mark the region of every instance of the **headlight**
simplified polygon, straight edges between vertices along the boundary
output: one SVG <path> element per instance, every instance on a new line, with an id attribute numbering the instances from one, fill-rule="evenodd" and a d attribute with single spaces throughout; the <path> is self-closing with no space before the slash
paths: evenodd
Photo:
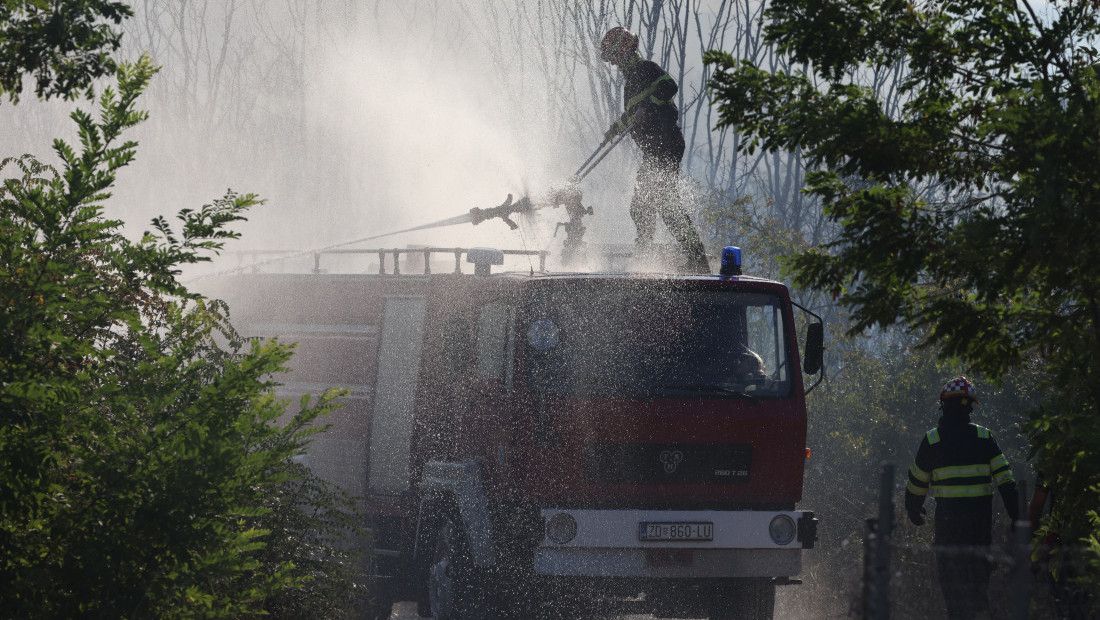
<path id="1" fill-rule="evenodd" d="M 572 516 L 566 513 L 558 513 L 547 520 L 545 527 L 546 536 L 552 541 L 557 544 L 564 544 L 573 540 L 577 532 L 577 522 Z"/>
<path id="2" fill-rule="evenodd" d="M 787 545 L 795 538 L 797 531 L 796 525 L 793 519 L 786 515 L 778 515 L 772 519 L 769 525 L 769 534 L 774 543 L 781 545 Z"/>

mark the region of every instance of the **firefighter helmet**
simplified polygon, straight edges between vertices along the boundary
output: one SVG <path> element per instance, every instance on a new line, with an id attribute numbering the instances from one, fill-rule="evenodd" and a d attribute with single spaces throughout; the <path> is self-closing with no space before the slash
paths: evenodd
<path id="1" fill-rule="evenodd" d="M 942 401 L 954 398 L 961 398 L 964 405 L 971 401 L 975 403 L 979 402 L 976 396 L 976 391 L 972 383 L 964 376 L 959 376 L 946 383 L 940 393 L 940 400 Z"/>
<path id="2" fill-rule="evenodd" d="M 628 30 L 620 26 L 616 26 L 608 31 L 602 39 L 600 47 L 600 57 L 603 61 L 610 62 L 616 59 L 624 58 L 636 52 L 638 48 L 638 36 L 632 33 Z"/>

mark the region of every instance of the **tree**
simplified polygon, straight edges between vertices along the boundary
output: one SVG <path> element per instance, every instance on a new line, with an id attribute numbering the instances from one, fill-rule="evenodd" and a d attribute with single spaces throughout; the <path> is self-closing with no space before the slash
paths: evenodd
<path id="1" fill-rule="evenodd" d="M 714 50 L 705 60 L 719 69 L 710 85 L 719 101 L 720 124 L 750 135 L 743 148 L 801 152 L 813 169 L 803 190 L 822 200 L 828 218 L 841 228 L 836 240 L 793 256 L 788 263 L 798 283 L 831 293 L 853 313 L 852 333 L 897 324 L 923 332 L 923 342 L 994 377 L 1039 359 L 1046 372 L 1046 402 L 1031 413 L 1026 426 L 1039 453 L 1037 464 L 1062 492 L 1055 518 L 1081 543 L 1099 551 L 1100 514 L 1100 276 L 1097 271 L 1100 195 L 1100 85 L 1095 66 L 1099 8 L 1093 3 L 1050 3 L 1042 14 L 1028 1 L 961 0 L 952 2 L 773 0 L 767 14 L 766 40 L 781 53 L 814 70 L 772 73 Z M 898 71 L 901 106 L 891 108 L 864 82 L 873 71 Z"/>
<path id="2" fill-rule="evenodd" d="M 176 280 L 179 266 L 206 260 L 237 234 L 226 229 L 259 199 L 230 192 L 208 206 L 180 211 L 178 232 L 162 217 L 138 242 L 125 239 L 120 222 L 103 217 L 117 173 L 134 158 L 137 144 L 120 136 L 146 117 L 134 104 L 155 70 L 148 58 L 117 69 L 118 87 L 103 90 L 98 121 L 81 109 L 71 114 L 79 130 L 81 149 L 55 140 L 60 171 L 27 156 L 2 160 L 2 166 L 17 165 L 23 174 L 4 182 L 0 195 L 0 480 L 0 604 L 8 615 L 30 617 L 241 617 L 274 611 L 294 617 L 337 617 L 351 597 L 351 558 L 338 544 L 357 531 L 350 500 L 295 462 L 340 393 L 302 400 L 295 415 L 273 395 L 274 376 L 284 369 L 293 347 L 276 342 L 243 342 L 230 328 L 223 305 L 191 293 Z"/>
<path id="3" fill-rule="evenodd" d="M 58 96 L 69 99 L 81 91 L 89 91 L 93 80 L 112 73 L 117 67 L 111 55 L 120 45 L 121 33 L 115 28 L 132 13 L 127 3 L 114 0 L 8 0 L 0 4 L 0 94 L 7 93 L 11 101 L 16 102 L 22 92 L 24 74 L 33 75 L 36 96 L 46 99 Z"/>

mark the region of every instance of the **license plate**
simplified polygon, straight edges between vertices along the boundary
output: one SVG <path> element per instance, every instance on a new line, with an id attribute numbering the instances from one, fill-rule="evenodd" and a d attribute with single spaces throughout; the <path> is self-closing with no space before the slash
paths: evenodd
<path id="1" fill-rule="evenodd" d="M 639 540 L 648 541 L 708 541 L 713 540 L 713 523 L 709 522 L 640 522 L 639 527 Z"/>

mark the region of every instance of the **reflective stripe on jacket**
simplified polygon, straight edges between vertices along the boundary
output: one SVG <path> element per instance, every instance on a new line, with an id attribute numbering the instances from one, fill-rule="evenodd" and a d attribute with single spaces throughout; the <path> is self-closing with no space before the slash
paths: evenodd
<path id="1" fill-rule="evenodd" d="M 942 498 L 980 497 L 993 495 L 994 487 L 1016 482 L 1006 457 L 1000 450 L 988 429 L 979 425 L 969 424 L 966 428 L 972 430 L 975 441 L 966 441 L 957 449 L 945 448 L 941 442 L 940 427 L 927 432 L 918 451 L 917 457 L 910 468 L 906 490 L 916 496 L 926 496 L 930 490 L 933 497 Z"/>

